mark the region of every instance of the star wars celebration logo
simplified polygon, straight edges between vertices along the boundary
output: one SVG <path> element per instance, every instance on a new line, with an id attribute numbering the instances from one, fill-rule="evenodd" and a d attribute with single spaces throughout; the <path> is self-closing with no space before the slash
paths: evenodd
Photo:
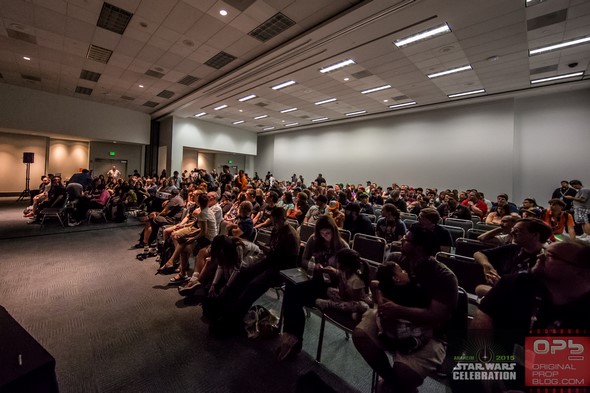
<path id="1" fill-rule="evenodd" d="M 453 356 L 456 363 L 451 376 L 453 380 L 460 381 L 513 381 L 517 379 L 516 363 L 514 355 L 502 353 L 498 350 L 489 345 L 480 345 L 478 349 L 471 348 L 467 350 L 461 355 Z"/>

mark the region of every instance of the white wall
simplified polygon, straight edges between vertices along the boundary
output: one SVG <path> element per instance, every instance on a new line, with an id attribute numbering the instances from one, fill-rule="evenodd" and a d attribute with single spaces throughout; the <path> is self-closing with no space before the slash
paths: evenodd
<path id="1" fill-rule="evenodd" d="M 363 183 L 369 180 L 385 185 L 393 182 L 440 188 L 476 188 L 488 194 L 501 190 L 510 194 L 512 190 L 512 155 L 513 131 L 512 100 L 461 107 L 332 126 L 313 130 L 275 135 L 273 171 L 276 178 L 289 179 L 293 173 L 302 174 L 308 184 L 321 172 L 329 183 Z M 484 143 L 488 138 L 493 139 L 493 143 Z M 266 168 L 258 168 L 260 173 L 265 173 Z"/>
<path id="2" fill-rule="evenodd" d="M 1 83 L 0 88 L 0 128 L 59 134 L 94 140 L 114 140 L 134 143 L 149 144 L 150 128 L 150 116 L 143 113 L 70 97 L 58 95 Z"/>
<path id="3" fill-rule="evenodd" d="M 61 174 L 63 180 L 69 179 L 73 174 L 78 173 L 83 169 L 88 169 L 89 159 L 89 143 L 87 142 L 68 140 L 50 139 L 49 148 L 49 156 L 47 173 Z"/>
<path id="4" fill-rule="evenodd" d="M 183 149 L 186 147 L 204 150 L 233 153 L 251 155 L 257 155 L 257 137 L 255 133 L 237 129 L 232 127 L 201 121 L 194 119 L 189 119 L 174 117 L 173 121 L 172 144 L 169 150 L 171 171 L 180 170 L 182 166 Z"/>
<path id="5" fill-rule="evenodd" d="M 546 206 L 553 190 L 558 187 L 561 180 L 580 179 L 585 186 L 590 186 L 590 90 L 580 90 L 571 92 L 516 100 L 516 127 L 518 138 L 515 151 L 515 179 L 519 179 L 514 185 L 516 194 L 524 198 L 530 195 L 534 196 L 539 204 Z"/>
<path id="6" fill-rule="evenodd" d="M 41 176 L 46 174 L 46 156 L 48 148 L 49 139 L 45 137 L 4 133 L 0 133 L 0 193 L 9 193 L 22 192 L 25 188 L 26 164 L 23 164 L 23 152 L 32 152 L 35 154 L 34 159 L 34 163 L 30 165 L 30 189 L 37 189 L 41 181 Z"/>
<path id="7" fill-rule="evenodd" d="M 127 160 L 127 173 L 123 174 L 124 178 L 131 174 L 136 168 L 142 175 L 144 170 L 144 145 L 119 143 L 95 142 L 90 142 L 90 169 L 95 169 L 93 164 L 96 159 L 113 160 Z M 109 156 L 111 151 L 115 152 L 115 156 Z"/>
<path id="8" fill-rule="evenodd" d="M 329 183 L 342 182 L 360 183 L 369 180 L 386 185 L 395 182 L 427 187 L 467 189 L 476 187 L 493 200 L 498 193 L 505 192 L 519 204 L 525 196 L 533 196 L 543 205 L 562 179 L 580 178 L 584 184 L 590 184 L 590 90 L 579 90 L 566 93 L 502 100 L 365 121 L 267 136 L 259 138 L 259 153 L 254 167 L 262 177 L 270 169 L 278 179 L 288 179 L 293 173 L 302 174 L 309 184 L 321 171 Z"/>

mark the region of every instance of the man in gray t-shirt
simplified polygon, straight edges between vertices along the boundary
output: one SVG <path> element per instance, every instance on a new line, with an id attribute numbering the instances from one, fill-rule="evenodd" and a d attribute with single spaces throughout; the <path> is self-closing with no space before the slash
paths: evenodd
<path id="1" fill-rule="evenodd" d="M 567 195 L 563 197 L 573 201 L 574 217 L 575 222 L 582 225 L 583 233 L 578 239 L 590 241 L 590 189 L 584 188 L 580 180 L 571 180 L 570 185 L 577 190 L 577 194 L 574 196 Z"/>

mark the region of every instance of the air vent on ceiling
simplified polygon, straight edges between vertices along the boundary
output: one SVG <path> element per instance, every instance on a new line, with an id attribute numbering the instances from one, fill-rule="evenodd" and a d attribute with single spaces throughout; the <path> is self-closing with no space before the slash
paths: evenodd
<path id="1" fill-rule="evenodd" d="M 279 12 L 270 18 L 248 33 L 251 36 L 263 42 L 265 42 L 281 33 L 296 23 L 294 21 L 283 14 Z"/>
<path id="2" fill-rule="evenodd" d="M 530 70 L 530 75 L 534 75 L 548 72 L 552 72 L 557 71 L 558 67 L 558 66 L 556 63 L 555 65 L 551 65 L 542 67 L 540 67 L 533 69 Z"/>
<path id="3" fill-rule="evenodd" d="M 87 53 L 87 58 L 92 60 L 106 64 L 109 60 L 113 52 L 111 50 L 94 45 L 91 44 Z"/>
<path id="4" fill-rule="evenodd" d="M 135 99 L 134 97 L 127 96 L 123 95 L 122 97 L 121 95 L 121 99 L 127 100 L 131 101 Z"/>
<path id="5" fill-rule="evenodd" d="M 97 22 L 97 26 L 121 35 L 123 34 L 133 14 L 125 10 L 108 3 L 104 2 L 100 15 Z"/>
<path id="6" fill-rule="evenodd" d="M 93 89 L 80 86 L 76 86 L 75 92 L 80 94 L 91 95 L 93 91 Z"/>
<path id="7" fill-rule="evenodd" d="M 153 70 L 149 70 L 145 72 L 145 75 L 151 76 L 156 78 L 161 79 L 164 75 L 164 74 Z"/>
<path id="8" fill-rule="evenodd" d="M 369 71 L 365 70 L 364 70 L 353 74 L 351 75 L 357 79 L 361 79 L 366 77 L 374 75 Z"/>
<path id="9" fill-rule="evenodd" d="M 12 38 L 24 41 L 29 43 L 36 44 L 37 44 L 36 37 L 27 33 L 11 29 L 6 29 L 7 33 L 10 38 Z"/>
<path id="10" fill-rule="evenodd" d="M 254 0 L 224 0 L 224 2 L 232 7 L 237 9 L 241 12 L 245 11 L 248 8 L 256 1 Z"/>
<path id="11" fill-rule="evenodd" d="M 21 74 L 21 77 L 26 80 L 38 82 L 41 82 L 41 78 L 39 77 L 34 76 L 25 74 Z"/>
<path id="12" fill-rule="evenodd" d="M 172 97 L 175 93 L 171 91 L 167 90 L 164 90 L 157 94 L 158 97 L 166 98 L 168 99 Z"/>
<path id="13" fill-rule="evenodd" d="M 148 107 L 152 107 L 152 108 L 157 106 L 158 104 L 159 106 L 159 103 L 151 101 L 147 101 L 142 105 Z"/>
<path id="14" fill-rule="evenodd" d="M 221 51 L 216 55 L 209 59 L 206 63 L 204 64 L 216 69 L 220 69 L 231 62 L 237 58 L 225 52 Z"/>
<path id="15" fill-rule="evenodd" d="M 391 98 L 396 101 L 400 101 L 408 99 L 409 97 L 405 95 L 399 95 L 401 96 L 396 96 Z"/>
<path id="16" fill-rule="evenodd" d="M 80 74 L 80 79 L 96 82 L 98 81 L 101 75 L 102 74 L 98 73 L 83 69 Z"/>
<path id="17" fill-rule="evenodd" d="M 563 22 L 567 19 L 567 9 L 563 9 L 548 14 L 542 15 L 538 17 L 531 19 L 527 20 L 527 30 L 529 31 L 548 26 L 558 23 Z"/>
<path id="18" fill-rule="evenodd" d="M 269 105 L 268 103 L 263 102 L 259 102 L 254 105 L 261 107 L 265 107 Z"/>
<path id="19" fill-rule="evenodd" d="M 199 78 L 190 75 L 186 75 L 186 76 L 179 80 L 177 83 L 182 84 L 188 86 L 195 82 L 199 80 Z"/>

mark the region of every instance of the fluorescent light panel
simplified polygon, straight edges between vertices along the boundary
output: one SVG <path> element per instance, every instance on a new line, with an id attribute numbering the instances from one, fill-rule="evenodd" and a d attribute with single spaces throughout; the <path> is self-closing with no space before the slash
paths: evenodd
<path id="1" fill-rule="evenodd" d="M 367 111 L 365 110 L 361 110 L 363 111 L 359 111 L 348 113 L 347 112 L 346 116 L 353 116 L 367 113 Z"/>
<path id="2" fill-rule="evenodd" d="M 257 97 L 256 95 L 252 94 L 247 96 L 246 96 L 239 99 L 238 101 L 243 102 L 244 102 Z"/>
<path id="3" fill-rule="evenodd" d="M 345 67 L 349 65 L 356 64 L 352 59 L 348 59 L 326 67 L 319 69 L 320 73 L 326 73 Z"/>
<path id="4" fill-rule="evenodd" d="M 214 108 L 215 111 L 220 110 L 228 107 L 229 106 L 225 104 Z"/>
<path id="5" fill-rule="evenodd" d="M 262 119 L 268 117 L 268 115 L 262 115 L 260 116 L 254 117 L 255 121 L 256 120 Z"/>
<path id="6" fill-rule="evenodd" d="M 195 117 L 199 117 L 203 116 L 207 114 L 206 112 L 202 112 L 198 113 L 194 115 Z"/>
<path id="7" fill-rule="evenodd" d="M 286 113 L 298 110 L 298 108 L 290 108 L 288 109 L 286 109 L 279 112 L 281 113 Z"/>
<path id="8" fill-rule="evenodd" d="M 434 78 L 447 75 L 464 71 L 473 69 L 472 68 L 472 66 L 468 64 L 468 65 L 463 66 L 452 69 L 447 70 L 432 74 L 427 75 L 430 79 Z"/>
<path id="9" fill-rule="evenodd" d="M 578 45 L 590 42 L 590 36 L 586 36 L 588 37 L 579 38 L 567 41 L 557 44 L 555 44 L 544 47 L 537 48 L 529 51 L 529 56 L 537 55 L 538 54 L 559 49 L 576 45 Z"/>
<path id="10" fill-rule="evenodd" d="M 285 124 L 285 127 L 289 127 L 299 125 L 299 123 L 288 123 L 290 124 Z"/>
<path id="11" fill-rule="evenodd" d="M 581 76 L 585 73 L 581 71 L 582 72 L 578 72 L 550 77 L 533 80 L 529 83 L 533 84 L 545 82 L 550 81 L 563 79 Z"/>
<path id="12" fill-rule="evenodd" d="M 370 93 L 379 91 L 391 88 L 391 85 L 383 85 L 385 86 L 381 86 L 373 88 L 366 90 L 360 92 L 363 94 L 368 94 Z"/>
<path id="13" fill-rule="evenodd" d="M 390 109 L 393 109 L 400 108 L 408 106 L 414 105 L 417 103 L 414 101 L 410 101 L 412 102 L 403 103 L 389 106 Z"/>
<path id="14" fill-rule="evenodd" d="M 321 117 L 323 118 L 313 119 L 312 122 L 316 122 L 328 120 L 330 118 L 326 117 Z"/>
<path id="15" fill-rule="evenodd" d="M 470 95 L 482 93 L 486 93 L 484 89 L 480 89 L 478 90 L 464 92 L 448 95 L 449 98 L 453 98 Z"/>
<path id="16" fill-rule="evenodd" d="M 451 32 L 451 30 L 447 23 L 435 27 L 421 32 L 414 35 L 410 36 L 394 41 L 394 44 L 398 47 L 403 47 L 413 43 L 435 37 L 436 36 L 444 34 Z"/>
<path id="17" fill-rule="evenodd" d="M 325 100 L 314 103 L 316 105 L 320 105 L 336 101 L 338 99 L 334 98 L 330 98 L 330 99 Z"/>
<path id="18" fill-rule="evenodd" d="M 232 124 L 236 125 L 241 124 L 245 122 L 244 120 L 240 120 L 240 121 L 233 122 Z"/>
<path id="19" fill-rule="evenodd" d="M 275 129 L 275 127 L 267 127 L 262 129 L 264 130 L 262 131 L 266 131 Z"/>
<path id="20" fill-rule="evenodd" d="M 294 84 L 296 84 L 296 82 L 292 80 L 290 80 L 285 82 L 284 82 L 280 84 L 273 86 L 272 87 L 273 90 L 279 90 L 286 87 L 290 86 Z"/>

